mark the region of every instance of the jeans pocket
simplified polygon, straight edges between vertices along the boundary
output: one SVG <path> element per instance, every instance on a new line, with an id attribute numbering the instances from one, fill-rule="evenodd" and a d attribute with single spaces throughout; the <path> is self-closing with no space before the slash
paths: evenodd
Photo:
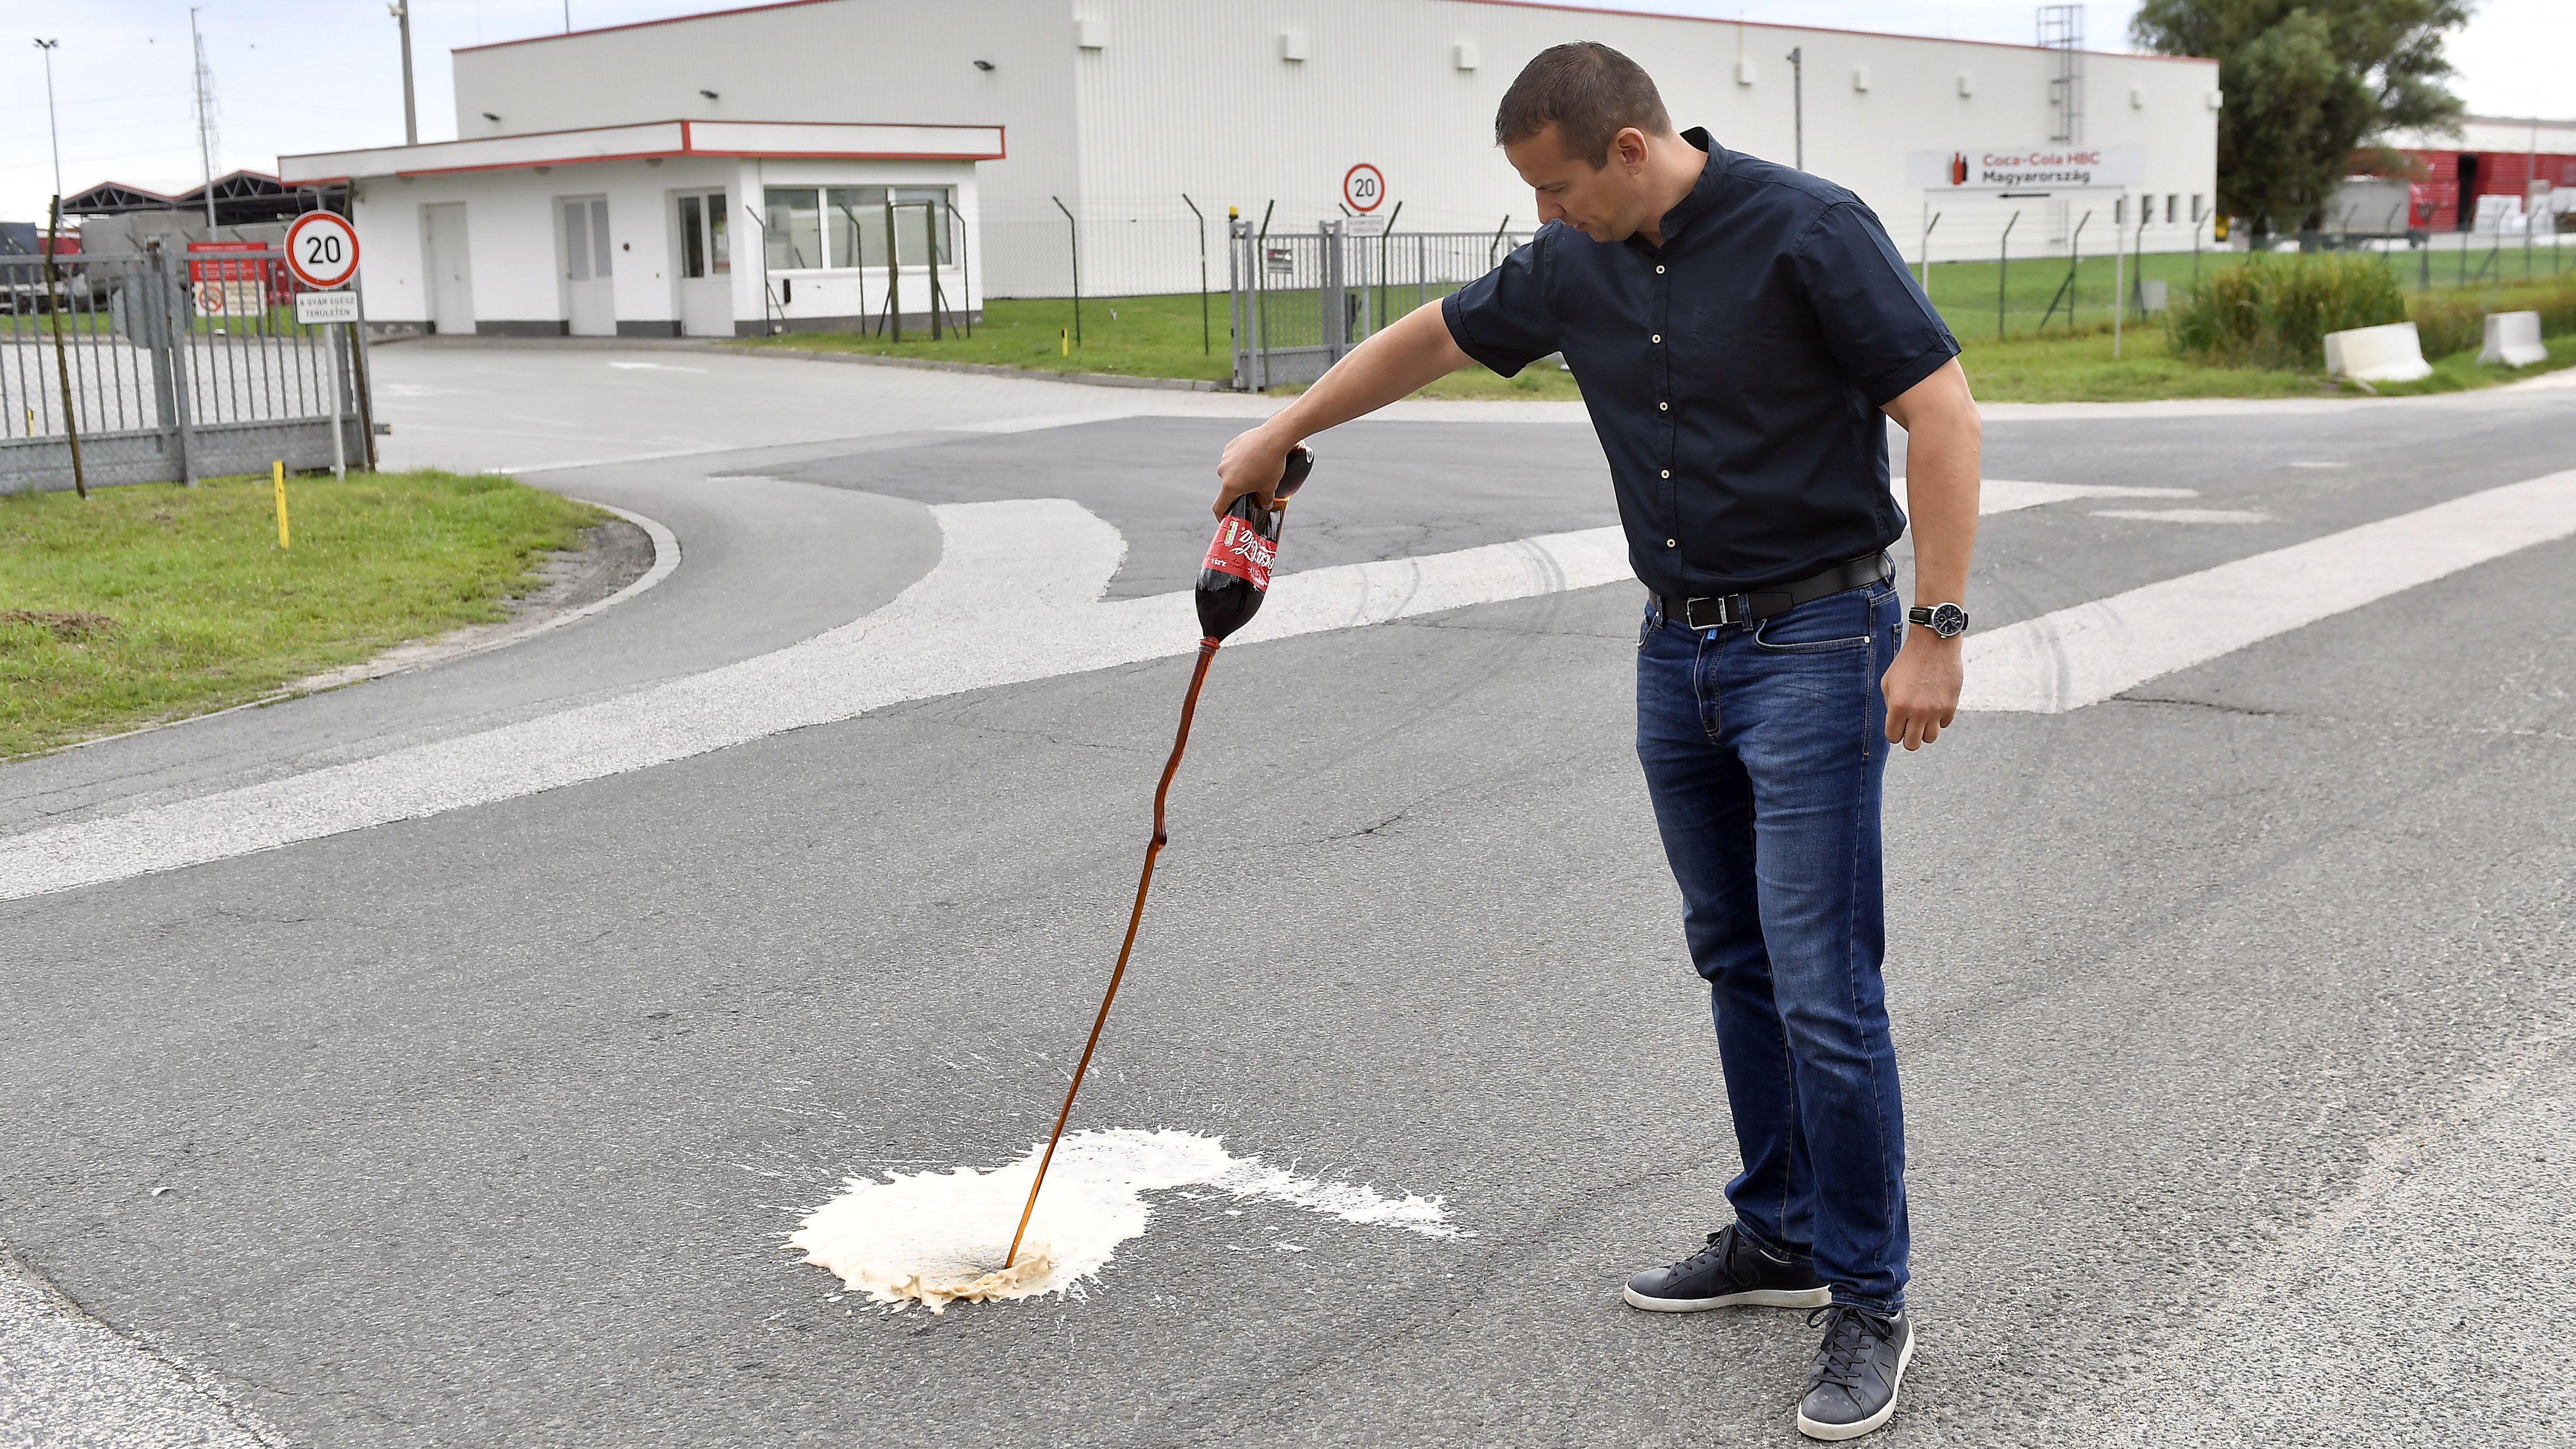
<path id="1" fill-rule="evenodd" d="M 1811 653 L 1862 649 L 1872 644 L 1872 600 L 1868 588 L 1855 588 L 1817 599 L 1757 622 L 1751 637 L 1756 649 L 1776 653 Z"/>

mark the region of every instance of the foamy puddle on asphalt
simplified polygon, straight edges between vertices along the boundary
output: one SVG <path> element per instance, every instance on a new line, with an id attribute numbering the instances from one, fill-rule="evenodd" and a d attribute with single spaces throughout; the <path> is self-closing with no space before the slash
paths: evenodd
<path id="1" fill-rule="evenodd" d="M 787 1244 L 878 1303 L 920 1302 L 939 1313 L 951 1302 L 1009 1300 L 1075 1291 L 1109 1263 L 1121 1245 L 1145 1232 L 1154 1214 L 1147 1193 L 1202 1185 L 1241 1199 L 1270 1199 L 1355 1224 L 1389 1226 L 1431 1237 L 1459 1236 L 1439 1198 L 1382 1195 L 1373 1187 L 1308 1178 L 1224 1151 L 1221 1139 L 1176 1131 L 1112 1130 L 1072 1132 L 1060 1144 L 1014 1266 L 1001 1269 L 1043 1150 L 1042 1143 L 1014 1162 L 989 1170 L 970 1167 L 846 1180 L 843 1193 L 811 1212 Z"/>

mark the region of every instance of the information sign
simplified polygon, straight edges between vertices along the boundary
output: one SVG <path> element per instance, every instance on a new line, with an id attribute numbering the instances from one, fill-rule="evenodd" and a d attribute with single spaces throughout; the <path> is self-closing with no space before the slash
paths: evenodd
<path id="1" fill-rule="evenodd" d="M 1935 197 L 1944 194 L 1982 195 L 2006 199 L 2037 198 L 2076 192 L 2120 190 L 2143 182 L 2144 146 L 2082 147 L 2042 146 L 1908 152 L 1908 185 Z"/>
<path id="2" fill-rule="evenodd" d="M 356 293 L 345 290 L 295 293 L 295 313 L 298 324 L 308 326 L 335 324 L 353 324 L 359 321 L 358 299 Z"/>

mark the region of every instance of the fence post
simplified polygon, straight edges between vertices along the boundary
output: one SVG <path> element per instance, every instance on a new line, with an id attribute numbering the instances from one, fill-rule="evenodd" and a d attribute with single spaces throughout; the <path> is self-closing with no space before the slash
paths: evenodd
<path id="1" fill-rule="evenodd" d="M 1082 295 L 1080 283 L 1078 222 L 1057 196 L 1050 195 L 1050 199 L 1064 215 L 1068 223 L 1072 272 L 1073 310 L 1073 343 L 1081 346 L 1082 338 L 1081 305 Z"/>
<path id="2" fill-rule="evenodd" d="M 183 486 L 194 487 L 197 482 L 197 463 L 193 424 L 192 388 L 188 370 L 188 329 L 191 325 L 191 302 L 185 284 L 173 285 L 170 254 L 156 239 L 150 246 L 158 262 L 160 284 L 158 300 L 162 310 L 160 331 L 166 348 L 165 359 L 178 432 Z"/>
<path id="3" fill-rule="evenodd" d="M 352 332 L 356 370 L 356 404 L 365 450 L 365 466 L 368 472 L 378 471 L 379 463 L 372 405 L 367 330 L 362 291 L 358 278 L 353 274 L 348 285 L 356 301 L 358 319 Z"/>
<path id="4" fill-rule="evenodd" d="M 892 186 L 884 187 L 884 213 L 888 278 L 887 300 L 885 314 L 892 343 L 900 345 L 902 338 L 899 287 L 899 245 Z"/>
<path id="5" fill-rule="evenodd" d="M 2018 208 L 2009 219 L 1999 239 L 1998 326 L 1997 339 L 2002 341 L 2006 334 L 2006 311 L 2008 268 L 2008 242 L 2010 232 L 2017 223 L 2020 212 Z"/>
<path id="6" fill-rule="evenodd" d="M 1928 240 L 1943 214 L 1939 212 L 1933 212 L 1924 228 L 1919 246 L 1922 272 L 1922 287 L 1926 300 L 1929 301 L 1929 273 Z"/>
<path id="7" fill-rule="evenodd" d="M 1336 219 L 1319 222 L 1318 231 L 1322 265 L 1317 300 L 1322 324 L 1322 340 L 1333 363 L 1347 353 L 1349 321 L 1344 283 L 1343 250 L 1344 237 L 1343 224 Z"/>
<path id="8" fill-rule="evenodd" d="M 1208 271 L 1206 251 L 1205 216 L 1186 193 L 1181 193 L 1182 198 L 1192 211 L 1197 220 L 1199 263 L 1201 278 L 1203 356 L 1212 353 L 1212 341 L 1209 314 Z"/>
<path id="9" fill-rule="evenodd" d="M 939 279 L 938 236 L 936 208 L 926 201 L 923 205 L 925 225 L 926 261 L 928 268 L 930 321 L 931 333 L 933 342 L 942 340 L 942 296 Z"/>
<path id="10" fill-rule="evenodd" d="M 61 289 L 54 257 L 61 217 L 60 198 L 58 194 L 52 198 L 50 227 L 43 250 L 47 310 L 50 315 L 61 390 L 63 416 L 77 494 L 83 500 L 87 497 L 77 429 L 76 406 L 62 333 L 61 313 L 68 301 L 68 293 Z"/>
<path id="11" fill-rule="evenodd" d="M 957 240 L 960 254 L 961 298 L 962 310 L 952 315 L 952 326 L 971 340 L 974 330 L 972 268 L 971 262 L 973 247 L 967 231 L 954 205 L 943 197 L 940 204 L 944 209 L 950 234 Z"/>

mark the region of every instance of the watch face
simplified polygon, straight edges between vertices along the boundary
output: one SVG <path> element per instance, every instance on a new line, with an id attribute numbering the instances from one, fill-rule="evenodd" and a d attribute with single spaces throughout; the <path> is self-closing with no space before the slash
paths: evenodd
<path id="1" fill-rule="evenodd" d="M 1955 604 L 1944 603 L 1933 608 L 1929 625 L 1939 637 L 1950 638 L 1964 632 L 1968 622 L 1966 612 Z"/>

